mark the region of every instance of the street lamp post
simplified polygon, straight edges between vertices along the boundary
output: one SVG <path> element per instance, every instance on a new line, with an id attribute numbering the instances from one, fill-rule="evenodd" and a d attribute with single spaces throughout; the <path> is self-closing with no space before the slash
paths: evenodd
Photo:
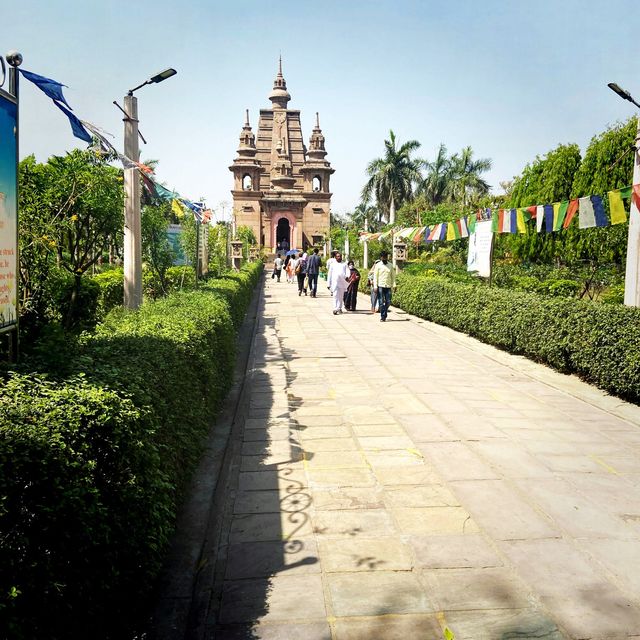
<path id="1" fill-rule="evenodd" d="M 635 202 L 635 198 L 632 198 L 630 211 L 625 276 L 624 304 L 628 306 L 640 307 L 640 212 Z M 636 138 L 634 144 L 634 164 L 632 185 L 640 184 L 640 114 L 638 114 Z M 632 103 L 640 109 L 640 106 L 629 93 L 614 83 L 608 83 L 609 88 L 622 98 Z"/>
<path id="2" fill-rule="evenodd" d="M 126 168 L 124 173 L 125 204 L 124 215 L 124 306 L 128 309 L 138 309 L 142 302 L 142 252 L 141 229 L 140 194 L 140 184 L 137 168 Z M 137 99 L 132 93 L 148 84 L 158 83 L 176 74 L 175 69 L 166 69 L 128 92 L 124 99 L 124 155 L 135 162 L 139 162 L 138 123 L 138 114 Z"/>

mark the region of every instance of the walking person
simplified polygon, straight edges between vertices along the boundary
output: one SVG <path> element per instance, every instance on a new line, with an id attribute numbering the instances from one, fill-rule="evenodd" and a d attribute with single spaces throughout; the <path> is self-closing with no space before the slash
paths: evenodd
<path id="1" fill-rule="evenodd" d="M 297 254 L 292 254 L 287 264 L 286 263 L 287 282 L 290 284 L 294 282 L 295 271 L 297 264 Z"/>
<path id="2" fill-rule="evenodd" d="M 388 252 L 384 251 L 380 253 L 380 261 L 375 265 L 373 282 L 375 291 L 378 295 L 380 311 L 380 322 L 386 322 L 388 310 L 391 302 L 391 294 L 392 288 L 395 288 L 395 269 L 388 261 Z"/>
<path id="3" fill-rule="evenodd" d="M 370 289 L 371 305 L 371 309 L 370 313 L 373 314 L 379 311 L 379 304 L 378 295 L 374 288 L 373 279 L 374 281 L 374 274 L 375 268 L 379 261 L 380 260 L 376 260 L 369 271 L 367 276 L 368 280 L 368 284 Z"/>
<path id="4" fill-rule="evenodd" d="M 307 295 L 307 289 L 305 286 L 305 280 L 307 277 L 307 254 L 306 251 L 298 261 L 295 270 L 296 275 L 298 284 L 298 295 L 301 296 L 303 291 L 305 296 Z"/>
<path id="5" fill-rule="evenodd" d="M 348 285 L 345 293 L 344 304 L 348 311 L 356 311 L 356 306 L 359 283 L 361 276 L 359 272 L 355 267 L 353 260 L 349 260 L 347 264 L 348 266 Z"/>
<path id="6" fill-rule="evenodd" d="M 312 254 L 307 261 L 307 271 L 308 285 L 311 297 L 316 298 L 317 296 L 317 284 L 320 267 L 322 263 L 318 248 L 314 248 Z"/>
<path id="7" fill-rule="evenodd" d="M 277 282 L 280 282 L 282 268 L 283 266 L 283 261 L 279 252 L 274 262 L 274 274 L 276 278 L 277 276 Z"/>
<path id="8" fill-rule="evenodd" d="M 334 306 L 333 315 L 342 314 L 343 301 L 347 285 L 348 268 L 346 264 L 342 262 L 342 255 L 337 251 L 334 261 L 329 268 L 327 276 L 327 280 L 329 287 L 334 299 Z"/>
<path id="9" fill-rule="evenodd" d="M 336 250 L 332 250 L 330 256 L 330 257 L 327 261 L 326 265 L 327 271 L 327 288 L 330 289 L 332 288 L 329 285 L 329 277 L 328 275 L 331 268 L 332 264 L 334 264 L 336 258 L 335 258 L 338 253 L 338 251 Z"/>

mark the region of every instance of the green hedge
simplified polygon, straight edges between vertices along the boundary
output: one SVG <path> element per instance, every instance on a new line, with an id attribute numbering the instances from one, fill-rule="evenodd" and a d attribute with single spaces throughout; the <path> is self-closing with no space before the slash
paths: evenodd
<path id="1" fill-rule="evenodd" d="M 12 638 L 132 638 L 140 616 L 144 613 L 174 525 L 177 508 L 189 477 L 200 456 L 203 439 L 232 382 L 237 325 L 245 311 L 263 266 L 259 263 L 195 291 L 178 293 L 143 305 L 138 312 L 113 311 L 93 334 L 84 334 L 71 351 L 61 343 L 51 344 L 59 361 L 55 370 L 9 372 L 0 391 L 0 627 Z"/>
<path id="2" fill-rule="evenodd" d="M 576 373 L 588 381 L 611 393 L 635 402 L 640 401 L 640 309 L 600 304 L 573 299 L 544 297 L 533 293 L 455 283 L 441 278 L 429 278 L 400 274 L 393 303 L 407 312 L 476 337 L 485 342 L 550 365 L 562 371 Z"/>

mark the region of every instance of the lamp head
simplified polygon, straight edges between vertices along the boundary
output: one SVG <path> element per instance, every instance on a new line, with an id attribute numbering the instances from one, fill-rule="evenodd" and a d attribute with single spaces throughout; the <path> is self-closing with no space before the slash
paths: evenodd
<path id="1" fill-rule="evenodd" d="M 172 68 L 168 68 L 151 77 L 149 82 L 154 83 L 158 83 L 163 81 L 177 74 L 176 70 Z"/>
<path id="2" fill-rule="evenodd" d="M 625 100 L 632 101 L 631 96 L 629 92 L 623 89 L 615 83 L 608 83 L 607 86 L 619 96 Z"/>

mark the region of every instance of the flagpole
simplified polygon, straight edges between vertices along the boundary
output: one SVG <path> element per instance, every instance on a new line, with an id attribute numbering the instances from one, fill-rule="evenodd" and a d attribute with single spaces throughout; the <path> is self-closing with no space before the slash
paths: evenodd
<path id="1" fill-rule="evenodd" d="M 15 138 L 15 170 L 16 178 L 15 187 L 16 225 L 15 246 L 16 250 L 15 257 L 16 262 L 15 275 L 16 307 L 15 329 L 8 332 L 8 362 L 16 362 L 19 354 L 20 306 L 20 255 L 19 232 L 19 179 L 18 175 L 19 159 L 19 133 L 20 129 L 19 98 L 19 76 L 18 67 L 23 63 L 23 56 L 18 52 L 12 50 L 6 54 L 5 59 L 10 66 L 9 73 L 9 93 L 14 96 L 16 105 Z"/>

